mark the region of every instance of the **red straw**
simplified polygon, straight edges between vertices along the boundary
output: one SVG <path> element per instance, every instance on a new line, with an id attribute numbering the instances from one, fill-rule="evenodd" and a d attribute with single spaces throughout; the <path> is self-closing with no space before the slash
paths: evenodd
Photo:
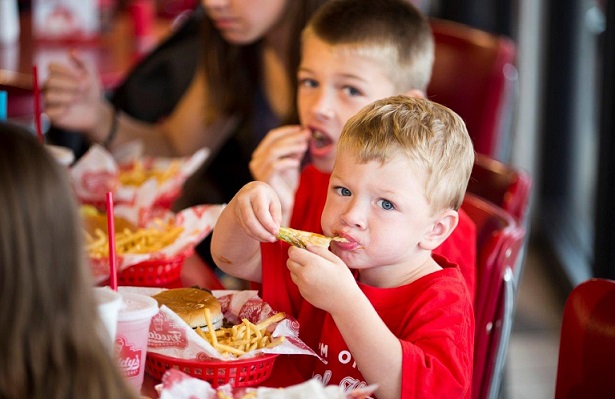
<path id="1" fill-rule="evenodd" d="M 38 77 L 37 66 L 33 64 L 32 69 L 33 80 L 34 100 L 35 124 L 36 128 L 36 132 L 40 143 L 44 145 L 44 137 L 42 132 L 41 119 L 40 89 L 38 82 Z"/>
<path id="2" fill-rule="evenodd" d="M 113 197 L 112 192 L 106 192 L 106 200 L 107 222 L 109 242 L 109 248 L 110 280 L 110 287 L 115 291 L 117 291 L 117 269 L 116 262 L 115 239 L 114 219 L 113 202 Z"/>

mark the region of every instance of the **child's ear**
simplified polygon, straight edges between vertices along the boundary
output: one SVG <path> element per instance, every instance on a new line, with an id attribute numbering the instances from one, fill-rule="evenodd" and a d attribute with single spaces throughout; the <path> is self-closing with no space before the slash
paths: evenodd
<path id="1" fill-rule="evenodd" d="M 457 225 L 459 219 L 458 212 L 452 209 L 447 209 L 441 213 L 434 223 L 430 231 L 427 232 L 419 244 L 422 249 L 431 251 L 438 247 L 453 231 Z"/>
<path id="2" fill-rule="evenodd" d="M 426 98 L 426 96 L 424 92 L 420 90 L 416 89 L 412 89 L 404 93 L 405 96 L 417 98 Z"/>

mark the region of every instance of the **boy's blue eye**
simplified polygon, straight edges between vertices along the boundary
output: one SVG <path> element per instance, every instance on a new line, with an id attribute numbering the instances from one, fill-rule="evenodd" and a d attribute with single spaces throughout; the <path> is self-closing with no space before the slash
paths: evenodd
<path id="1" fill-rule="evenodd" d="M 314 88 L 318 86 L 318 84 L 315 80 L 307 78 L 300 78 L 299 81 L 299 85 L 302 86 L 312 88 Z"/>
<path id="2" fill-rule="evenodd" d="M 385 199 L 381 199 L 383 200 L 379 200 L 378 203 L 381 208 L 385 210 L 394 210 L 395 208 L 395 206 L 389 201 Z"/>
<path id="3" fill-rule="evenodd" d="M 353 96 L 358 96 L 362 94 L 360 90 L 359 90 L 354 87 L 350 86 L 347 86 L 343 89 L 346 91 L 348 95 Z"/>
<path id="4" fill-rule="evenodd" d="M 351 194 L 350 190 L 344 187 L 335 187 L 334 189 L 339 195 L 344 196 L 350 196 Z"/>

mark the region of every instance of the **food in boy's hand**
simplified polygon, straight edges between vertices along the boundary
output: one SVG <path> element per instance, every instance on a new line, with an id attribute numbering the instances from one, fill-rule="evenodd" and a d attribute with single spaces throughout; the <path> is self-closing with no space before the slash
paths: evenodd
<path id="1" fill-rule="evenodd" d="M 205 332 L 197 326 L 196 332 L 205 339 L 219 352 L 223 355 L 237 357 L 254 350 L 266 348 L 272 348 L 282 343 L 285 340 L 283 336 L 273 338 L 267 327 L 281 320 L 286 316 L 284 312 L 279 312 L 260 322 L 255 324 L 244 318 L 241 324 L 226 328 L 221 328 L 217 330 L 210 328 Z M 211 326 L 211 315 L 208 309 L 204 311 L 207 322 L 207 326 Z"/>
<path id="2" fill-rule="evenodd" d="M 280 227 L 277 238 L 299 248 L 306 248 L 307 243 L 308 244 L 325 247 L 328 247 L 331 241 L 346 242 L 348 241 L 342 237 L 328 237 L 320 234 L 302 231 L 286 227 Z"/>
<path id="3" fill-rule="evenodd" d="M 165 305 L 181 317 L 191 328 L 219 329 L 222 325 L 223 317 L 220 304 L 216 297 L 206 290 L 197 288 L 179 288 L 164 290 L 152 297 L 157 300 L 159 306 Z M 209 312 L 209 323 L 206 318 L 206 312 Z"/>
<path id="4" fill-rule="evenodd" d="M 141 161 L 135 161 L 131 167 L 120 171 L 118 179 L 120 184 L 130 186 L 140 186 L 153 177 L 159 185 L 171 178 L 179 172 L 179 162 L 174 161 L 165 169 L 146 168 Z"/>

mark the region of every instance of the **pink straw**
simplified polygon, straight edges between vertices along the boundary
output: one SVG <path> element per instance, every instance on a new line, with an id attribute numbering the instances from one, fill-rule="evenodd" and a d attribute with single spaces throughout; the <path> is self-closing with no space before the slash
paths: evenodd
<path id="1" fill-rule="evenodd" d="M 38 82 L 38 77 L 37 66 L 33 64 L 32 69 L 33 80 L 34 100 L 34 107 L 36 132 L 40 143 L 44 145 L 44 137 L 42 132 L 41 119 L 40 89 Z"/>
<path id="2" fill-rule="evenodd" d="M 107 222 L 109 242 L 109 253 L 110 275 L 110 288 L 117 292 L 117 269 L 116 262 L 115 239 L 114 219 L 113 202 L 113 197 L 112 192 L 106 192 L 106 204 Z"/>

